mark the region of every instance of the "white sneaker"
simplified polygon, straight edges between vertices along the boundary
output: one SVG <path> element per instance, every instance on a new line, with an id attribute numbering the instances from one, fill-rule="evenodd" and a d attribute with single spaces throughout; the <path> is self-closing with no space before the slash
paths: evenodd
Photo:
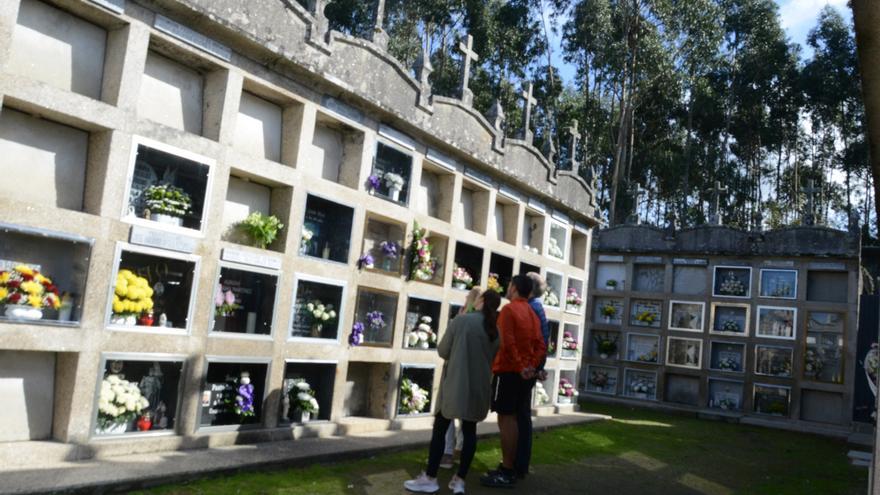
<path id="1" fill-rule="evenodd" d="M 436 493 L 440 490 L 436 478 L 429 478 L 423 471 L 419 476 L 412 480 L 404 481 L 404 488 L 409 491 L 417 493 Z"/>
<path id="2" fill-rule="evenodd" d="M 453 477 L 449 483 L 448 488 L 456 495 L 465 495 L 465 481 L 457 476 L 453 476 Z"/>

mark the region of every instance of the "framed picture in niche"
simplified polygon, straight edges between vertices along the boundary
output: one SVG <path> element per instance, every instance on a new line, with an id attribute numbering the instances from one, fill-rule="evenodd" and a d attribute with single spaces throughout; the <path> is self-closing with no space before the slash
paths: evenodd
<path id="1" fill-rule="evenodd" d="M 630 315 L 630 325 L 655 328 L 660 328 L 661 324 L 661 314 L 662 302 L 653 300 L 640 300 L 636 299 L 631 302 Z"/>
<path id="2" fill-rule="evenodd" d="M 792 340 L 796 339 L 796 331 L 795 327 L 796 315 L 797 310 L 793 308 L 762 306 L 758 306 L 757 311 L 756 334 L 757 337 Z"/>
<path id="3" fill-rule="evenodd" d="M 616 394 L 618 375 L 618 369 L 611 367 L 589 365 L 587 368 L 586 390 L 592 392 L 612 395 Z"/>
<path id="4" fill-rule="evenodd" d="M 705 303 L 701 302 L 681 301 L 676 301 L 672 300 L 670 304 L 668 328 L 671 330 L 698 332 L 703 332 L 703 324 L 705 307 Z"/>
<path id="5" fill-rule="evenodd" d="M 695 339 L 676 337 L 667 337 L 666 362 L 667 365 L 694 369 L 700 369 L 702 361 L 702 347 L 703 341 L 700 339 Z"/>
<path id="6" fill-rule="evenodd" d="M 347 263 L 349 255 L 354 209 L 350 207 L 312 195 L 308 195 L 306 202 L 299 250 L 301 255 L 343 263 Z"/>
<path id="7" fill-rule="evenodd" d="M 791 391 L 789 387 L 761 384 L 754 384 L 753 409 L 754 413 L 776 416 L 789 417 L 790 395 Z"/>
<path id="8" fill-rule="evenodd" d="M 822 311 L 809 311 L 807 315 L 806 346 L 804 357 L 804 378 L 810 380 L 831 383 L 843 383 L 844 364 L 843 359 L 845 328 L 845 314 L 840 312 Z"/>
<path id="9" fill-rule="evenodd" d="M 377 143 L 374 165 L 367 186 L 370 193 L 379 196 L 396 203 L 407 204 L 412 172 L 412 156 L 395 147 L 382 142 Z"/>
<path id="10" fill-rule="evenodd" d="M 297 274 L 293 313 L 290 334 L 290 338 L 312 338 L 338 340 L 340 323 L 344 310 L 343 304 L 345 289 L 345 282 L 306 276 Z"/>
<path id="11" fill-rule="evenodd" d="M 622 325 L 623 300 L 614 298 L 596 298 L 594 302 L 595 311 L 594 321 L 598 323 L 603 323 L 611 325 Z"/>
<path id="12" fill-rule="evenodd" d="M 797 295 L 797 270 L 765 269 L 760 269 L 760 297 L 769 298 L 792 299 L 796 299 Z"/>
<path id="13" fill-rule="evenodd" d="M 214 297 L 214 312 L 213 331 L 246 334 L 267 335 L 271 333 L 277 286 L 277 274 L 267 271 L 230 265 L 222 264 Z"/>
<path id="14" fill-rule="evenodd" d="M 657 364 L 659 361 L 659 351 L 660 337 L 656 335 L 631 333 L 627 335 L 627 344 L 626 359 L 629 361 Z"/>
<path id="15" fill-rule="evenodd" d="M 712 303 L 711 310 L 712 315 L 711 318 L 710 333 L 744 337 L 749 335 L 749 331 L 750 312 L 751 306 L 748 304 L 724 303 Z"/>
<path id="16" fill-rule="evenodd" d="M 657 377 L 657 373 L 626 368 L 624 371 L 624 386 L 623 395 L 639 399 L 652 400 L 656 400 Z"/>
<path id="17" fill-rule="evenodd" d="M 725 411 L 738 411 L 742 409 L 743 386 L 742 382 L 709 378 L 708 383 L 708 407 L 712 409 L 717 409 Z"/>
<path id="18" fill-rule="evenodd" d="M 713 296 L 720 297 L 749 298 L 751 295 L 750 287 L 751 281 L 751 267 L 733 266 L 714 266 L 713 289 Z"/>
<path id="19" fill-rule="evenodd" d="M 731 373 L 742 373 L 744 370 L 745 344 L 741 343 L 712 341 L 710 344 L 710 356 L 709 369 L 719 371 Z"/>
<path id="20" fill-rule="evenodd" d="M 762 345 L 756 345 L 755 350 L 755 374 L 759 375 L 786 378 L 790 378 L 792 375 L 793 348 Z"/>
<path id="21" fill-rule="evenodd" d="M 665 267 L 661 265 L 635 264 L 633 270 L 633 290 L 643 292 L 664 292 Z"/>

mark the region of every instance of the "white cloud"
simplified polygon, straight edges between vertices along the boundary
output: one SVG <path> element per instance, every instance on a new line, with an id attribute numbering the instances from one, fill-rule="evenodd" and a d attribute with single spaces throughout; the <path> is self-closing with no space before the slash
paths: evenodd
<path id="1" fill-rule="evenodd" d="M 841 9 L 846 9 L 847 0 L 777 0 L 780 5 L 781 20 L 783 28 L 790 30 L 798 30 L 805 27 L 812 26 L 815 22 L 821 9 L 828 5 Z"/>

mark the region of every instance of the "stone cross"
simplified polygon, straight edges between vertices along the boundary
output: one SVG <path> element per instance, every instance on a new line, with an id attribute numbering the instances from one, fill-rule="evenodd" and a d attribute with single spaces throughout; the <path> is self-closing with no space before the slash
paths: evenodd
<path id="1" fill-rule="evenodd" d="M 815 183 L 814 180 L 810 179 L 806 188 L 802 189 L 803 193 L 807 194 L 807 200 L 806 211 L 803 213 L 802 220 L 803 225 L 811 226 L 815 224 L 815 208 L 814 199 L 815 193 L 820 192 L 820 189 L 815 187 Z"/>
<path id="2" fill-rule="evenodd" d="M 638 209 L 640 202 L 640 197 L 647 195 L 647 190 L 641 187 L 641 185 L 635 182 L 634 187 L 632 184 L 629 188 L 630 194 L 633 198 L 633 212 L 627 220 L 627 223 L 630 223 L 638 225 L 640 224 L 640 218 L 638 213 Z"/>
<path id="3" fill-rule="evenodd" d="M 523 140 L 530 144 L 533 142 L 533 133 L 530 129 L 531 110 L 533 105 L 537 105 L 537 101 L 533 96 L 533 83 L 529 82 L 527 90 L 524 90 L 520 95 L 523 99 L 523 107 L 524 119 L 522 133 L 521 135 Z"/>
<path id="4" fill-rule="evenodd" d="M 473 43 L 473 39 L 472 35 L 468 34 L 466 39 L 466 43 L 460 42 L 459 49 L 463 54 L 461 77 L 461 99 L 464 104 L 468 106 L 472 106 L 473 100 L 473 92 L 468 88 L 471 66 L 471 61 L 479 61 L 478 54 L 472 49 Z"/>
<path id="5" fill-rule="evenodd" d="M 373 18 L 374 24 L 371 37 L 371 41 L 380 48 L 384 50 L 387 48 L 389 37 L 383 28 L 385 5 L 385 0 L 377 0 Z"/>
<path id="6" fill-rule="evenodd" d="M 422 43 L 421 52 L 414 64 L 413 68 L 420 86 L 419 91 L 419 97 L 417 105 L 422 108 L 430 111 L 431 107 L 431 103 L 430 99 L 432 91 L 432 87 L 429 79 L 433 69 L 430 59 L 430 54 L 428 53 L 426 43 Z"/>
<path id="7" fill-rule="evenodd" d="M 495 131 L 495 137 L 493 143 L 493 149 L 500 150 L 503 148 L 505 135 L 504 128 L 506 117 L 504 110 L 499 99 L 495 99 L 492 106 L 487 114 L 487 118 Z"/>
<path id="8" fill-rule="evenodd" d="M 326 36 L 329 29 L 329 23 L 324 12 L 326 5 L 326 0 L 308 0 L 307 6 L 308 10 L 312 13 L 315 19 L 314 24 L 309 29 L 309 41 L 313 44 L 327 51 L 325 46 L 327 42 Z"/>
<path id="9" fill-rule="evenodd" d="M 569 158 L 572 171 L 578 171 L 577 153 L 578 145 L 581 138 L 578 128 L 579 122 L 575 119 L 567 130 L 571 137 L 570 150 Z"/>
<path id="10" fill-rule="evenodd" d="M 709 223 L 712 225 L 722 225 L 722 219 L 720 211 L 720 205 L 721 193 L 728 192 L 728 187 L 726 186 L 722 188 L 720 181 L 716 181 L 714 187 L 706 191 L 714 195 L 714 200 L 710 207 Z"/>

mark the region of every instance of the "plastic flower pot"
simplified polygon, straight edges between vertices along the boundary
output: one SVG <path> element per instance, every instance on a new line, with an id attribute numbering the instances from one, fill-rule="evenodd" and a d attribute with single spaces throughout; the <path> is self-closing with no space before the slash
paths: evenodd
<path id="1" fill-rule="evenodd" d="M 292 421 L 295 423 L 305 423 L 309 422 L 311 417 L 311 413 L 307 411 L 297 410 L 293 411 Z"/>
<path id="2" fill-rule="evenodd" d="M 464 283 L 458 282 L 454 282 L 453 285 L 454 288 L 461 290 L 467 290 L 467 285 Z"/>
<path id="3" fill-rule="evenodd" d="M 15 305 L 7 305 L 5 309 L 5 316 L 12 319 L 31 320 L 39 320 L 43 318 L 43 312 L 41 308 L 35 308 L 31 306 Z"/>
<path id="4" fill-rule="evenodd" d="M 182 226 L 182 218 L 180 217 L 165 214 L 161 213 L 152 213 L 151 216 L 151 220 L 161 223 L 171 225 L 178 226 Z"/>
<path id="5" fill-rule="evenodd" d="M 389 191 L 391 199 L 396 202 L 399 201 L 399 196 L 402 189 L 398 188 L 390 188 Z"/>
<path id="6" fill-rule="evenodd" d="M 124 422 L 120 423 L 114 423 L 110 425 L 104 427 L 98 426 L 96 429 L 96 433 L 100 435 L 116 435 L 125 433 L 128 429 L 128 422 Z"/>

